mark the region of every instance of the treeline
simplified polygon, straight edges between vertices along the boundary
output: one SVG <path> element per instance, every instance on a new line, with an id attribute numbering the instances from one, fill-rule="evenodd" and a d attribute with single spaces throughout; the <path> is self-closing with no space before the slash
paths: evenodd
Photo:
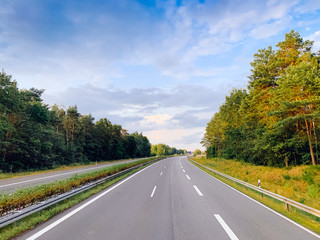
<path id="1" fill-rule="evenodd" d="M 171 147 L 167 145 L 163 144 L 158 144 L 156 145 L 152 145 L 151 148 L 151 155 L 154 156 L 164 156 L 169 155 L 182 154 L 186 154 L 187 152 L 186 150 L 182 149 L 176 149 L 175 147 Z"/>
<path id="2" fill-rule="evenodd" d="M 252 67 L 247 89 L 233 89 L 220 108 L 214 115 L 207 126 L 204 138 L 202 142 L 207 148 L 207 156 L 212 157 L 221 157 L 238 159 L 257 164 L 275 166 L 284 166 L 304 164 L 319 164 L 320 104 L 320 63 L 319 53 L 312 53 L 313 42 L 301 38 L 298 32 L 292 31 L 285 35 L 285 40 L 276 45 L 277 49 L 273 50 L 270 46 L 257 52 L 251 65 Z"/>
<path id="3" fill-rule="evenodd" d="M 22 90 L 18 89 L 16 81 L 13 81 L 11 76 L 2 71 L 0 75 L 0 170 L 4 172 L 34 169 L 42 169 L 55 167 L 64 164 L 70 164 L 78 162 L 102 161 L 114 159 L 120 159 L 150 156 L 151 145 L 148 139 L 140 133 L 129 134 L 119 125 L 113 124 L 108 120 L 104 118 L 96 122 L 91 115 L 81 115 L 78 111 L 76 105 L 65 109 L 54 105 L 51 109 L 42 101 L 41 96 L 44 90 L 38 90 L 33 88 L 29 90 Z"/>

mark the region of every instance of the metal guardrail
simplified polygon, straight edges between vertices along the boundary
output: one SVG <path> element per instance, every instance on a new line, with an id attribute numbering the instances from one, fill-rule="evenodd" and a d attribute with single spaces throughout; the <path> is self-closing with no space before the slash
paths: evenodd
<path id="1" fill-rule="evenodd" d="M 318 217 L 320 217 L 320 211 L 311 207 L 305 205 L 292 200 L 264 189 L 248 183 L 220 172 L 208 167 L 201 164 L 193 160 L 190 159 L 188 160 L 208 170 L 235 182 L 236 182 L 252 189 L 256 191 L 261 193 L 263 195 L 264 194 L 268 196 L 278 200 L 286 204 L 287 208 L 288 212 L 289 210 L 289 206 L 292 206 L 299 209 Z"/>
<path id="2" fill-rule="evenodd" d="M 115 174 L 106 177 L 91 183 L 84 185 L 81 187 L 74 189 L 70 191 L 53 197 L 45 201 L 36 203 L 21 210 L 17 211 L 13 211 L 9 213 L 4 216 L 0 217 L 0 228 L 1 228 L 15 222 L 28 216 L 39 211 L 49 207 L 62 201 L 94 187 L 100 184 L 111 180 L 121 176 L 131 171 L 148 164 L 153 163 L 163 159 L 157 159 L 152 161 L 146 162 L 124 170 Z"/>

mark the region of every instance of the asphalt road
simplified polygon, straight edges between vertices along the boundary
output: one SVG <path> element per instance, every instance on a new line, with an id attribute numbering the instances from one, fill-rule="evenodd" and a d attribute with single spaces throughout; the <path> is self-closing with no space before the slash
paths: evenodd
<path id="1" fill-rule="evenodd" d="M 176 157 L 163 160 L 148 167 L 78 205 L 59 215 L 17 239 L 44 239 L 48 240 L 61 239 L 67 240 L 72 239 L 145 240 L 169 240 L 173 239 L 202 240 L 210 239 L 225 240 L 251 240 L 309 240 L 320 239 L 320 236 L 312 233 L 224 184 L 204 172 L 192 164 L 185 158 Z"/>
<path id="2" fill-rule="evenodd" d="M 48 183 L 64 179 L 76 174 L 80 174 L 103 168 L 109 166 L 126 162 L 136 161 L 137 159 L 129 160 L 118 162 L 112 162 L 104 164 L 100 164 L 96 165 L 81 167 L 76 168 L 67 170 L 55 171 L 45 173 L 26 176 L 6 179 L 0 180 L 0 193 L 4 192 L 8 193 L 13 192 L 20 188 L 22 188 L 34 186 Z"/>

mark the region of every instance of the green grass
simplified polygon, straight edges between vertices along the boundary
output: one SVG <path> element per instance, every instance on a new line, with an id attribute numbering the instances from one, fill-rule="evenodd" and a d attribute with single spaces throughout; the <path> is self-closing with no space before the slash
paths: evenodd
<path id="1" fill-rule="evenodd" d="M 75 169 L 83 167 L 96 165 L 96 162 L 92 162 L 88 163 L 73 163 L 69 165 L 63 165 L 55 167 L 55 168 L 43 170 L 33 170 L 20 172 L 12 173 L 1 173 L 0 171 L 0 180 L 5 179 L 20 177 L 26 176 L 33 175 L 41 174 L 51 172 L 66 170 Z M 116 163 L 126 162 L 127 161 L 131 159 L 122 159 L 120 160 L 115 160 L 99 162 L 98 161 L 97 165 Z M 139 158 L 135 160 L 139 160 L 141 158 Z"/>
<path id="2" fill-rule="evenodd" d="M 194 158 L 194 160 L 204 165 L 231 176 L 254 185 L 257 187 L 258 179 L 260 179 L 262 187 L 267 190 L 312 207 L 320 210 L 320 166 L 314 166 L 310 165 L 298 166 L 287 168 L 282 168 L 262 166 L 258 166 L 239 161 L 219 158 L 208 159 L 206 158 Z"/>
<path id="3" fill-rule="evenodd" d="M 22 233 L 34 228 L 38 225 L 50 219 L 59 213 L 71 207 L 72 207 L 99 192 L 105 189 L 115 183 L 138 171 L 147 166 L 148 165 L 141 167 L 119 177 L 104 183 L 77 195 L 63 201 L 44 210 L 42 210 L 27 217 L 9 225 L 0 229 L 0 240 L 5 240 L 14 238 Z"/>
<path id="4" fill-rule="evenodd" d="M 289 211 L 287 211 L 287 205 L 280 201 L 265 195 L 264 194 L 262 198 L 262 194 L 241 184 L 235 182 L 219 175 L 212 172 L 192 162 L 195 165 L 204 171 L 216 178 L 236 189 L 256 200 L 287 217 L 307 228 L 319 234 L 320 234 L 320 218 L 313 215 L 305 212 L 299 209 L 297 209 L 291 206 L 289 207 Z"/>
<path id="5" fill-rule="evenodd" d="M 69 191 L 72 189 L 77 188 L 87 183 L 95 181 L 129 168 L 146 162 L 152 161 L 154 159 L 144 159 L 136 161 L 109 166 L 108 167 L 79 175 L 75 175 L 69 178 L 51 183 L 32 187 L 28 188 L 22 188 L 11 194 L 0 194 L 0 215 L 3 215 L 8 212 L 14 210 L 23 208 L 33 204 L 37 202 L 43 201 L 55 195 L 58 195 Z"/>

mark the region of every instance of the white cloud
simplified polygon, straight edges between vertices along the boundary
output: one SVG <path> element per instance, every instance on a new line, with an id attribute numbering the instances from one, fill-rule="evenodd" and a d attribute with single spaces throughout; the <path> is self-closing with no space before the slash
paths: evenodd
<path id="1" fill-rule="evenodd" d="M 145 132 L 144 133 L 148 138 L 152 144 L 163 143 L 164 143 L 172 147 L 175 147 L 179 149 L 195 150 L 196 149 L 203 149 L 203 148 L 199 142 L 203 136 L 205 128 L 201 128 L 189 129 L 183 128 L 179 128 L 177 129 L 169 129 L 171 130 L 165 129 L 153 130 Z"/>
<path id="2" fill-rule="evenodd" d="M 224 100 L 224 96 L 228 91 L 224 85 L 231 89 L 236 84 L 244 87 L 241 73 L 251 74 L 237 59 L 249 58 L 247 52 L 267 38 L 275 36 L 281 31 L 299 26 L 308 27 L 313 31 L 318 25 L 319 19 L 303 17 L 307 13 L 314 13 L 320 6 L 319 1 L 281 0 L 246 1 L 240 0 L 208 1 L 182 1 L 181 6 L 177 6 L 175 1 L 156 1 L 158 9 L 146 7 L 136 1 L 110 1 L 100 2 L 98 8 L 93 1 L 74 2 L 70 1 L 61 3 L 61 10 L 48 8 L 45 1 L 34 1 L 30 2 L 2 0 L 0 12 L 0 66 L 17 79 L 21 87 L 33 87 L 47 89 L 44 96 L 45 102 L 51 104 L 56 103 L 67 106 L 77 104 L 81 113 L 91 113 L 97 118 L 104 117 L 111 118 L 112 122 L 121 124 L 130 131 L 148 131 L 152 136 L 169 141 L 190 144 L 198 144 L 203 127 Z M 141 80 L 150 83 L 148 88 L 131 88 L 139 80 L 129 74 L 124 66 L 136 67 L 142 65 L 155 67 L 161 76 L 156 76 L 157 82 L 151 77 Z M 315 42 L 314 49 L 320 49 L 320 32 L 316 32 L 308 37 Z M 119 88 L 112 87 L 120 78 L 123 87 Z M 240 79 L 234 79 L 233 72 L 239 72 Z M 165 88 L 162 81 L 170 79 Z M 198 81 L 196 85 L 189 85 L 190 81 Z M 174 141 L 164 137 L 169 133 Z M 129 78 L 131 82 L 130 87 L 125 86 Z M 206 83 L 205 87 L 199 85 L 202 80 Z M 235 56 L 234 51 L 240 51 L 239 56 Z"/>
<path id="3" fill-rule="evenodd" d="M 91 113 L 97 120 L 100 118 L 108 118 L 111 122 L 119 124 L 130 132 L 137 131 L 142 132 L 155 143 L 163 142 L 171 146 L 175 146 L 180 148 L 184 145 L 192 148 L 196 146 L 199 148 L 204 129 L 206 125 L 224 98 L 225 92 L 221 89 L 213 90 L 202 86 L 186 85 L 182 85 L 167 89 L 161 88 L 153 88 L 124 90 L 115 88 L 100 88 L 87 84 L 82 86 L 70 88 L 54 95 L 44 94 L 44 100 L 51 105 L 55 103 L 68 107 L 76 104 L 80 113 L 85 114 Z M 187 138 L 190 134 L 192 137 Z"/>
<path id="4" fill-rule="evenodd" d="M 316 11 L 320 9 L 320 1 L 318 0 L 305 0 L 300 2 L 302 3 L 295 7 L 294 11 L 299 14 L 311 13 L 315 13 Z"/>
<path id="5" fill-rule="evenodd" d="M 313 49 L 312 50 L 316 52 L 316 51 L 320 51 L 320 31 L 318 31 L 316 32 L 309 36 L 308 36 L 304 38 L 310 40 L 314 41 Z"/>
<path id="6" fill-rule="evenodd" d="M 251 31 L 251 35 L 255 38 L 258 39 L 267 38 L 273 36 L 277 34 L 281 31 L 287 28 L 291 21 L 291 17 L 287 17 L 289 18 L 283 18 L 279 20 L 274 21 L 270 23 L 263 24 L 256 28 Z"/>
<path id="7" fill-rule="evenodd" d="M 214 71 L 198 69 L 195 63 L 200 57 L 221 54 L 226 54 L 252 36 L 258 39 L 270 37 L 287 28 L 291 22 L 291 15 L 294 7 L 296 13 L 302 13 L 296 9 L 304 7 L 305 11 L 313 11 L 310 7 L 316 2 L 308 1 L 299 5 L 299 0 L 263 1 L 233 1 L 229 0 L 218 3 L 206 1 L 202 4 L 190 1 L 185 2 L 178 8 L 175 1 L 157 2 L 158 6 L 164 8 L 165 14 L 154 21 L 154 17 L 149 14 L 146 9 L 135 2 L 112 2 L 113 12 L 110 7 L 101 6 L 102 10 L 95 9 L 95 15 L 72 4 L 66 4 L 64 10 L 61 15 L 67 23 L 65 27 L 69 32 L 59 32 L 59 25 L 51 28 L 54 40 L 41 43 L 41 23 L 28 19 L 24 21 L 18 17 L 19 11 L 14 13 L 19 4 L 8 3 L 3 19 L 7 24 L 2 26 L 3 30 L 0 36 L 9 44 L 8 48 L 1 52 L 0 64 L 10 72 L 15 73 L 20 79 L 23 77 L 28 86 L 34 86 L 36 82 L 40 84 L 42 88 L 48 88 L 53 82 L 61 88 L 68 85 L 72 85 L 74 81 L 83 83 L 88 82 L 105 85 L 110 84 L 111 79 L 125 75 L 116 65 L 120 63 L 134 65 L 150 64 L 159 68 L 163 75 L 172 77 L 175 82 L 195 76 L 214 76 Z M 36 15 L 35 19 L 40 21 L 46 17 L 42 15 Z M 89 10 L 95 8 L 88 3 Z M 26 10 L 35 6 L 30 5 Z"/>
<path id="8" fill-rule="evenodd" d="M 155 114 L 157 115 L 144 116 L 143 120 L 140 121 L 140 125 L 143 126 L 145 126 L 149 128 L 157 128 L 162 127 L 168 123 L 172 118 L 173 117 L 168 114 Z"/>

